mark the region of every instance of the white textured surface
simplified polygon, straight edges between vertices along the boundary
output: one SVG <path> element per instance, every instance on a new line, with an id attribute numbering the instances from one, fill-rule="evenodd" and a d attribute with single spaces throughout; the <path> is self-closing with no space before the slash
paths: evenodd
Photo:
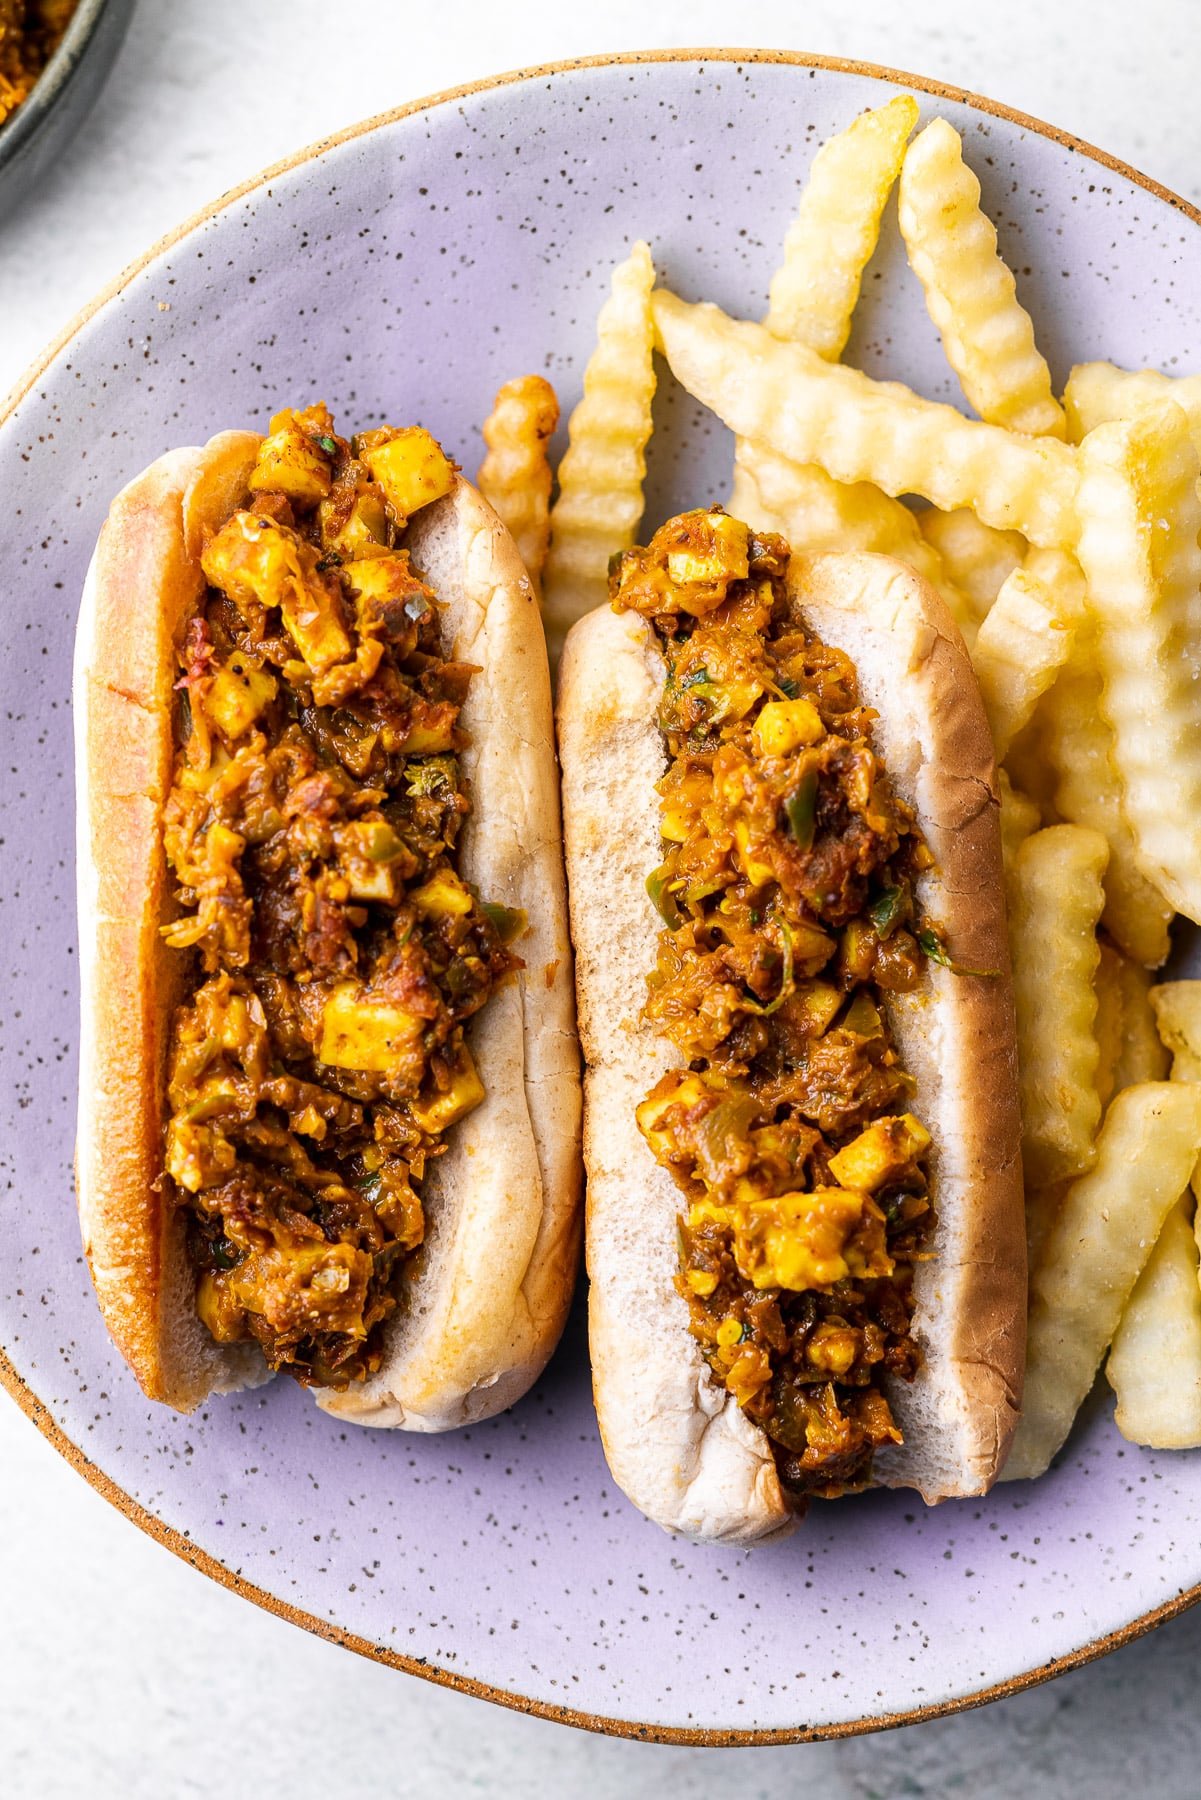
<path id="1" fill-rule="evenodd" d="M 834 1800 L 912 1795 L 1064 1796 L 1195 1795 L 1201 1730 L 1195 1699 L 1201 1610 L 1094 1667 L 990 1708 L 881 1739 L 740 1753 L 668 1749 L 600 1740 L 495 1710 L 355 1659 L 249 1607 L 175 1561 L 115 1514 L 63 1464 L 10 1404 L 0 1404 L 0 1789 L 16 1797 L 251 1794 L 270 1788 L 296 1798 L 451 1793 L 701 1796 L 732 1783 L 746 1800 L 822 1791 Z M 609 0 L 603 16 L 534 0 L 522 10 L 463 0 L 446 14 L 388 0 L 289 0 L 249 7 L 230 0 L 143 0 L 111 84 L 71 152 L 22 211 L 0 227 L 0 393 L 89 296 L 154 238 L 256 168 L 337 127 L 416 95 L 530 62 L 619 48 L 737 42 L 808 49 L 905 67 L 985 92 L 1099 143 L 1194 199 L 1201 198 L 1201 119 L 1194 100 L 1201 20 L 1182 0 L 1019 0 L 991 9 L 938 0 L 907 10 L 888 0 L 745 3 Z"/>

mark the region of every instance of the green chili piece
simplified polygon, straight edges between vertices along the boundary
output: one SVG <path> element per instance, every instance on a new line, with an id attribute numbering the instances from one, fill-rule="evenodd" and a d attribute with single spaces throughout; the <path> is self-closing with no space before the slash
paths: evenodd
<path id="1" fill-rule="evenodd" d="M 784 805 L 791 834 L 801 850 L 811 849 L 815 832 L 816 805 L 818 785 L 818 773 L 816 767 L 809 767 L 802 772 L 797 788 L 785 800 Z"/>
<path id="2" fill-rule="evenodd" d="M 741 1001 L 742 1008 L 762 1017 L 772 1016 L 794 991 L 794 953 L 792 936 L 787 925 L 782 919 L 772 918 L 769 922 L 775 925 L 781 935 L 782 943 L 783 965 L 780 990 L 770 1002 L 764 1004 L 754 1001 Z"/>
<path id="3" fill-rule="evenodd" d="M 407 763 L 404 771 L 407 782 L 407 793 L 414 797 L 434 795 L 453 791 L 457 783 L 458 771 L 456 759 L 448 755 L 436 755 Z"/>
<path id="4" fill-rule="evenodd" d="M 872 903 L 869 909 L 871 919 L 881 939 L 887 938 L 902 920 L 906 910 L 907 895 L 904 889 L 896 887 L 884 888 Z"/>
<path id="5" fill-rule="evenodd" d="M 404 846 L 389 824 L 384 821 L 371 821 L 364 852 L 369 860 L 376 863 L 388 862 L 400 855 Z"/>
<path id="6" fill-rule="evenodd" d="M 945 946 L 934 930 L 925 926 L 917 933 L 917 940 L 920 948 L 930 960 L 960 976 L 971 976 L 988 979 L 998 979 L 1000 971 L 973 968 L 956 962 L 950 957 Z"/>
<path id="7" fill-rule="evenodd" d="M 481 910 L 493 925 L 502 943 L 508 944 L 523 932 L 527 924 L 527 916 L 524 909 L 507 907 L 496 903 L 485 901 L 481 903 Z"/>
<path id="8" fill-rule="evenodd" d="M 669 864 L 665 863 L 656 868 L 646 879 L 646 890 L 653 904 L 666 925 L 673 931 L 680 929 L 686 921 L 669 886 L 675 872 Z"/>
<path id="9" fill-rule="evenodd" d="M 683 898 L 686 905 L 691 908 L 698 906 L 705 899 L 722 890 L 726 884 L 720 880 L 697 881 L 689 883 L 683 891 Z"/>
<path id="10" fill-rule="evenodd" d="M 852 1001 L 843 1019 L 843 1028 L 865 1039 L 871 1039 L 881 1036 L 883 1027 L 879 1011 L 875 1004 L 867 993 L 860 991 Z"/>

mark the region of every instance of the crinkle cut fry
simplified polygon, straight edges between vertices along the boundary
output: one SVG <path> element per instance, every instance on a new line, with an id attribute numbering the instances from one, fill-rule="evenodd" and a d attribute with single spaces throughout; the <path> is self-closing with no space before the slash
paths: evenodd
<path id="1" fill-rule="evenodd" d="M 1125 1089 L 1111 1104 L 1099 1141 L 1096 1167 L 1072 1184 L 1048 1233 L 1032 1276 L 1025 1395 L 1021 1420 L 1002 1479 L 1030 1479 L 1043 1473 L 1066 1438 L 1119 1322 L 1122 1311 L 1167 1216 L 1186 1185 L 1201 1143 L 1201 1085 L 1154 1081 Z"/>
<path id="2" fill-rule="evenodd" d="M 549 545 L 549 504 L 553 479 L 546 449 L 560 417 L 555 389 L 541 376 L 530 374 L 506 382 L 496 394 L 492 411 L 482 428 L 487 450 L 476 481 L 480 491 L 510 532 L 532 582 L 539 584 Z"/>
<path id="3" fill-rule="evenodd" d="M 880 383 L 856 370 L 826 363 L 802 345 L 778 343 L 761 325 L 731 319 L 710 303 L 689 304 L 663 289 L 652 298 L 656 329 L 666 358 L 682 385 L 740 435 L 762 441 L 796 463 L 818 463 L 839 482 L 872 481 L 893 497 L 916 492 L 945 511 L 969 505 L 991 526 L 1019 530 L 1033 542 L 1062 549 L 1076 536 L 1076 455 L 1055 439 L 1032 439 L 965 418 L 951 407 L 924 400 L 899 383 Z"/>
<path id="4" fill-rule="evenodd" d="M 847 343 L 864 271 L 876 247 L 883 211 L 901 168 L 907 141 L 920 112 L 914 96 L 903 94 L 857 117 L 847 128 L 826 141 L 816 153 L 794 219 L 786 236 L 782 263 L 772 279 L 765 328 L 778 339 L 803 343 L 827 361 L 838 362 Z"/>
<path id="5" fill-rule="evenodd" d="M 1100 706 L 1113 731 L 1125 813 L 1132 830 L 1136 858 L 1144 874 L 1177 910 L 1201 922 L 1201 705 L 1201 502 L 1196 488 L 1201 467 L 1184 412 L 1170 401 L 1129 421 L 1103 424 L 1090 433 L 1080 448 L 1079 557 L 1087 580 L 1102 682 Z"/>
<path id="6" fill-rule="evenodd" d="M 911 266 L 921 282 L 930 316 L 941 336 L 945 353 L 970 403 L 983 420 L 1034 436 L 1065 437 L 1065 413 L 1053 396 L 1049 368 L 1037 348 L 1031 318 L 1018 300 L 1014 276 L 999 253 L 996 229 L 980 206 L 980 182 L 964 160 L 961 136 L 945 119 L 935 118 L 909 146 L 899 179 L 899 219 Z"/>
<path id="7" fill-rule="evenodd" d="M 1022 844 L 1015 857 L 1011 927 L 1023 1126 L 1023 1158 L 1027 1181 L 1038 1188 L 1078 1174 L 1092 1165 L 1101 1110 L 1096 1082 L 1100 1054 L 1095 1033 L 1096 1006 L 1095 980 L 1099 954 L 1095 931 L 1103 906 L 1102 878 L 1109 851 L 1099 832 L 1062 824 L 1033 833 Z"/>
<path id="8" fill-rule="evenodd" d="M 655 385 L 650 298 L 655 271 L 647 243 L 639 241 L 613 272 L 610 295 L 602 307 L 597 324 L 597 342 L 584 374 L 584 394 L 569 418 L 569 445 L 558 468 L 559 494 L 550 514 L 551 540 L 543 574 L 543 615 L 554 662 L 570 624 L 607 598 L 609 560 L 614 552 L 631 547 L 642 514 L 646 448 L 652 429 L 651 406 Z"/>

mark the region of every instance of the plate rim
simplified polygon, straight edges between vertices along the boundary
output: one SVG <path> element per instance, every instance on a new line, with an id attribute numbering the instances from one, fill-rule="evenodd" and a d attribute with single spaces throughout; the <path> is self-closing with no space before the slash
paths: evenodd
<path id="1" fill-rule="evenodd" d="M 388 1648 L 291 1603 L 242 1576 L 133 1498 L 71 1439 L 0 1346 L 0 1385 L 51 1445 L 97 1493 L 147 1535 L 207 1577 L 274 1616 L 375 1662 L 515 1711 L 606 1736 L 691 1747 L 741 1747 L 842 1739 L 947 1717 L 1026 1690 L 1092 1662 L 1146 1634 L 1201 1601 L 1201 1582 L 1125 1624 L 1072 1650 L 980 1690 L 909 1709 L 820 1724 L 744 1729 L 659 1725 L 585 1711 L 534 1698 Z M 969 89 L 885 65 L 811 52 L 760 48 L 684 47 L 616 52 L 534 64 L 443 89 L 382 112 L 315 141 L 264 168 L 197 210 L 138 256 L 72 317 L 0 402 L 0 429 L 7 423 L 43 375 L 91 319 L 121 293 L 152 262 L 247 195 L 330 150 L 418 113 L 520 83 L 586 70 L 660 63 L 765 64 L 855 75 L 950 100 L 1035 133 L 1118 174 L 1201 226 L 1201 209 L 1138 169 L 1072 133 Z"/>

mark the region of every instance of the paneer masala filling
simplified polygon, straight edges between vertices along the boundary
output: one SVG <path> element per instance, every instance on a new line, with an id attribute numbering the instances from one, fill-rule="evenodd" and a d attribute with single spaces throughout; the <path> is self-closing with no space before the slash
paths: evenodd
<path id="1" fill-rule="evenodd" d="M 447 657 L 437 599 L 398 543 L 411 514 L 450 491 L 454 467 L 425 430 L 380 428 L 342 439 L 322 404 L 276 416 L 251 474 L 246 502 L 209 540 L 201 558 L 207 589 L 178 646 L 177 751 L 163 828 L 177 907 L 164 939 L 190 961 L 189 996 L 174 1012 L 169 1051 L 165 1187 L 184 1212 L 201 1318 L 217 1341 L 257 1340 L 270 1364 L 305 1383 L 343 1387 L 379 1367 L 382 1324 L 399 1304 L 399 1272 L 423 1242 L 422 1181 L 452 1126 L 484 1098 L 463 1028 L 518 960 L 508 948 L 524 919 L 480 896 L 458 871 L 457 845 L 470 805 L 458 757 L 468 742 L 458 720 L 474 669 Z"/>
<path id="2" fill-rule="evenodd" d="M 948 962 L 937 927 L 921 917 L 914 889 L 933 860 L 909 808 L 890 787 L 850 660 L 793 619 L 784 593 L 790 547 L 715 510 L 684 513 L 613 564 L 612 603 L 650 622 L 667 665 L 659 715 L 669 766 L 659 785 L 663 859 L 646 884 L 663 922 L 644 1017 L 681 1055 L 636 1111 L 641 1134 L 682 1191 L 677 1285 L 710 1372 L 769 1438 L 783 1487 L 797 1505 L 865 1487 L 877 1448 L 902 1441 L 886 1392 L 886 1378 L 912 1379 L 921 1359 L 912 1328 L 914 1265 L 928 1253 L 934 1218 L 928 1187 L 929 1132 L 911 1108 L 916 1084 L 902 1066 L 888 1019 L 887 997 L 916 987 L 926 957 Z"/>

